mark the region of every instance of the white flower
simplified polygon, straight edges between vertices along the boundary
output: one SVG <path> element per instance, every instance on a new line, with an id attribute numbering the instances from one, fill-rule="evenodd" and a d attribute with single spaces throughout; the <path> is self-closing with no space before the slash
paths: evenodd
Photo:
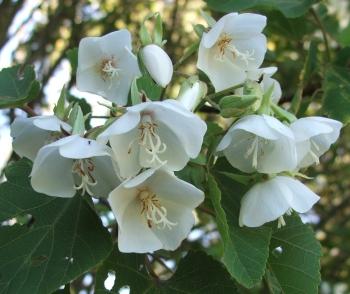
<path id="1" fill-rule="evenodd" d="M 240 119 L 231 127 L 218 146 L 216 151 L 222 151 L 232 166 L 239 169 L 244 172 L 250 173 L 256 171 L 263 173 L 276 173 L 295 169 L 297 161 L 296 150 L 293 133 L 289 128 L 273 117 L 265 115 L 249 115 Z"/>
<path id="2" fill-rule="evenodd" d="M 80 90 L 100 95 L 107 99 L 120 105 L 126 105 L 128 96 L 132 81 L 135 77 L 140 75 L 140 73 L 136 57 L 131 53 L 131 37 L 129 31 L 124 29 L 107 34 L 102 37 L 87 37 L 82 39 L 79 44 L 77 78 L 77 88 Z"/>
<path id="3" fill-rule="evenodd" d="M 107 197 L 110 191 L 114 189 L 120 182 L 117 177 L 111 160 L 109 147 L 94 140 L 83 138 L 78 135 L 72 135 L 45 146 L 40 149 L 34 162 L 31 174 L 31 185 L 35 191 L 51 196 L 64 197 L 73 197 L 79 189 L 83 195 L 86 192 L 91 195 L 102 197 Z"/>
<path id="4" fill-rule="evenodd" d="M 189 233 L 194 223 L 194 218 L 192 210 L 200 204 L 204 200 L 204 196 L 203 192 L 192 185 L 175 177 L 173 173 L 160 169 L 149 169 L 134 178 L 124 182 L 109 194 L 108 201 L 117 220 L 118 226 L 118 247 L 121 252 L 134 252 L 139 253 L 152 252 L 160 249 L 171 250 L 175 250 Z"/>
<path id="5" fill-rule="evenodd" d="M 273 91 L 271 95 L 271 101 L 276 104 L 278 103 L 282 95 L 281 87 L 278 81 L 270 77 L 277 72 L 277 67 L 267 67 L 249 71 L 247 73 L 247 78 L 251 80 L 258 80 L 262 77 L 260 84 L 262 90 L 262 94 L 268 92 L 271 86 L 273 86 Z"/>
<path id="6" fill-rule="evenodd" d="M 127 108 L 127 112 L 102 133 L 97 140 L 109 139 L 122 178 L 126 178 L 137 174 L 141 168 L 157 167 L 163 164 L 168 170 L 177 171 L 185 167 L 189 159 L 197 157 L 200 151 L 206 129 L 206 124 L 198 117 L 186 109 L 177 101 L 169 99 L 161 102 L 146 102 Z"/>
<path id="7" fill-rule="evenodd" d="M 202 98 L 206 95 L 207 91 L 207 86 L 204 82 L 200 81 L 196 81 L 191 85 L 186 85 L 181 89 L 177 99 L 184 107 L 190 111 L 193 111 L 197 106 L 200 102 Z"/>
<path id="8" fill-rule="evenodd" d="M 315 163 L 319 163 L 319 157 L 325 153 L 338 138 L 342 127 L 342 123 L 335 120 L 322 117 L 305 117 L 297 120 L 290 125 L 296 139 L 298 162 L 298 167 L 301 168 L 309 166 Z"/>
<path id="9" fill-rule="evenodd" d="M 33 161 L 35 158 L 39 149 L 43 146 L 59 139 L 62 135 L 62 129 L 66 132 L 71 132 L 71 126 L 57 118 L 58 117 L 52 115 L 50 116 L 39 116 L 28 118 L 19 117 L 15 119 L 11 126 L 11 135 L 13 138 L 13 149 L 18 155 L 22 157 L 26 157 Z"/>
<path id="10" fill-rule="evenodd" d="M 243 197 L 241 201 L 241 206 L 239 218 L 240 226 L 257 227 L 274 220 L 279 219 L 278 227 L 285 225 L 283 217 L 285 213 L 290 214 L 294 210 L 300 213 L 304 213 L 311 209 L 314 204 L 319 200 L 319 196 L 318 196 L 302 183 L 292 178 L 284 176 L 278 176 L 270 180 L 254 185 Z"/>
<path id="11" fill-rule="evenodd" d="M 266 38 L 261 32 L 266 24 L 266 17 L 257 14 L 245 13 L 244 14 L 230 13 L 221 18 L 211 29 L 208 33 L 203 33 L 198 53 L 197 67 L 207 74 L 214 86 L 216 91 L 220 91 L 239 84 L 245 81 L 247 76 L 246 70 L 250 70 L 257 69 L 262 63 L 267 49 L 266 44 Z"/>
<path id="12" fill-rule="evenodd" d="M 156 83 L 164 88 L 168 85 L 171 80 L 173 73 L 173 66 L 172 62 L 170 58 L 164 50 L 160 47 L 154 44 L 146 45 L 142 50 L 142 59 L 145 66 L 150 75 Z"/>

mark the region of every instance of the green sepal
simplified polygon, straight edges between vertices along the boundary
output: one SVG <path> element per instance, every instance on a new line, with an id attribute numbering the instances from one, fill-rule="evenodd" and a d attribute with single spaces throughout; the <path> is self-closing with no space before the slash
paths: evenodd
<path id="1" fill-rule="evenodd" d="M 132 105 L 134 105 L 138 104 L 142 102 L 141 96 L 138 87 L 137 82 L 137 78 L 134 78 L 131 85 L 131 99 Z"/>
<path id="2" fill-rule="evenodd" d="M 75 134 L 84 135 L 85 129 L 85 122 L 83 113 L 79 105 L 76 102 L 76 105 L 75 103 L 71 112 L 70 112 L 68 121 L 69 123 L 72 127 L 72 132 L 73 136 Z"/>
<path id="3" fill-rule="evenodd" d="M 201 38 L 203 34 L 206 30 L 206 29 L 203 25 L 199 24 L 195 24 L 197 25 L 193 25 L 193 27 L 194 31 L 199 38 Z"/>
<path id="4" fill-rule="evenodd" d="M 155 18 L 155 25 L 153 34 L 154 38 L 154 43 L 159 46 L 162 47 L 163 43 L 163 28 L 162 19 L 159 13 L 156 13 Z"/>
<path id="5" fill-rule="evenodd" d="M 200 13 L 201 15 L 207 23 L 209 27 L 213 27 L 216 23 L 215 19 L 206 12 L 202 10 L 200 10 Z"/>
<path id="6" fill-rule="evenodd" d="M 260 101 L 260 97 L 253 95 L 245 95 L 241 96 L 237 95 L 231 95 L 223 97 L 220 101 L 219 104 L 221 110 L 220 115 L 226 118 L 234 117 L 238 117 L 246 114 L 253 113 L 259 107 Z"/>
<path id="7" fill-rule="evenodd" d="M 285 120 L 289 122 L 290 123 L 295 122 L 293 121 L 297 120 L 296 116 L 279 106 L 273 103 L 271 103 L 271 108 L 275 115 L 279 118 L 283 120 Z"/>
<path id="8" fill-rule="evenodd" d="M 144 23 L 142 23 L 139 32 L 139 34 L 142 46 L 146 46 L 147 45 L 152 44 L 152 40 L 151 36 L 148 31 Z"/>
<path id="9" fill-rule="evenodd" d="M 55 115 L 56 116 L 62 120 L 64 120 L 65 116 L 65 104 L 67 92 L 66 93 L 66 88 L 64 85 L 61 91 L 60 96 L 53 110 Z"/>

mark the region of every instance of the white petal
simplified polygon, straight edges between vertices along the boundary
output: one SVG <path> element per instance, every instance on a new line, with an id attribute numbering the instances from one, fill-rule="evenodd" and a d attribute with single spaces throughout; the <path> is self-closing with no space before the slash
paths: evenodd
<path id="1" fill-rule="evenodd" d="M 43 193 L 50 196 L 65 197 L 73 197 L 76 192 L 74 188 L 74 183 L 72 171 L 72 160 L 64 158 L 59 154 L 58 147 L 53 144 L 42 147 L 38 153 L 33 166 L 31 174 L 31 184 L 34 190 L 40 193 Z"/>
<path id="2" fill-rule="evenodd" d="M 124 187 L 127 188 L 136 188 L 146 186 L 148 186 L 151 181 L 152 181 L 152 177 L 156 171 L 158 169 L 147 169 L 133 178 L 130 179 L 124 182 Z"/>
<path id="3" fill-rule="evenodd" d="M 269 90 L 272 85 L 273 87 L 273 91 L 271 95 L 271 100 L 272 102 L 277 104 L 280 99 L 282 95 L 282 92 L 281 87 L 278 81 L 269 77 L 265 75 L 261 83 L 263 90 L 264 94 L 265 93 Z"/>
<path id="4" fill-rule="evenodd" d="M 216 52 L 215 48 L 209 49 L 206 48 L 201 44 L 199 48 L 198 55 L 197 67 L 201 70 L 208 76 L 214 87 L 216 92 L 221 91 L 226 89 L 237 85 L 244 82 L 247 76 L 245 70 L 238 67 L 230 61 L 226 59 L 222 60 L 219 59 L 215 56 Z"/>
<path id="5" fill-rule="evenodd" d="M 173 174 L 163 169 L 158 169 L 155 173 L 151 180 L 153 180 L 148 184 L 154 193 L 158 196 L 161 201 L 165 200 L 169 203 L 171 203 L 184 206 L 192 210 L 200 204 L 204 199 L 204 193 L 200 190 L 194 186 L 178 178 Z"/>
<path id="6" fill-rule="evenodd" d="M 127 178 L 136 175 L 140 171 L 141 167 L 139 160 L 139 151 L 140 147 L 138 143 L 139 139 L 139 130 L 136 128 L 128 132 L 123 134 L 111 136 L 110 139 L 110 144 L 112 148 L 115 159 L 119 168 L 120 176 L 123 178 Z"/>
<path id="7" fill-rule="evenodd" d="M 174 250 L 178 248 L 183 240 L 187 237 L 191 230 L 195 222 L 195 220 L 192 212 L 189 208 L 173 203 L 168 203 L 165 201 L 160 202 L 167 210 L 167 218 L 172 222 L 178 223 L 170 229 L 166 228 L 162 229 L 161 227 L 160 229 L 155 226 L 152 227 L 152 230 L 162 243 L 162 248 L 165 250 Z"/>
<path id="8" fill-rule="evenodd" d="M 73 135 L 71 140 L 63 145 L 62 144 L 59 148 L 60 155 L 67 158 L 76 159 L 80 159 L 89 158 L 97 156 L 107 156 L 110 154 L 107 146 L 96 141 L 95 140 L 83 138 L 78 135 Z"/>
<path id="9" fill-rule="evenodd" d="M 154 113 L 154 117 L 155 121 L 159 121 L 164 123 L 167 127 L 173 131 L 179 139 L 187 153 L 191 158 L 197 157 L 201 149 L 202 144 L 203 140 L 207 127 L 206 125 L 200 118 L 184 108 L 176 101 L 164 101 L 161 108 L 155 109 Z"/>
<path id="10" fill-rule="evenodd" d="M 71 126 L 65 122 L 62 121 L 52 114 L 51 116 L 40 116 L 34 117 L 33 122 L 34 125 L 39 128 L 50 131 L 61 131 L 62 127 L 65 131 L 69 132 L 72 130 Z"/>
<path id="11" fill-rule="evenodd" d="M 310 210 L 315 203 L 321 198 L 317 195 L 306 186 L 300 182 L 292 178 L 283 176 L 279 176 L 275 179 L 289 188 L 294 197 L 292 197 L 287 199 L 289 206 L 299 213 L 304 213 Z"/>
<path id="12" fill-rule="evenodd" d="M 282 123 L 277 119 L 271 116 L 265 115 L 263 115 L 263 117 L 267 125 L 274 130 L 280 134 L 285 136 L 293 140 L 295 139 L 294 135 L 291 129 L 287 126 Z"/>
<path id="13" fill-rule="evenodd" d="M 100 157 L 95 157 L 91 159 L 93 163 L 94 167 L 94 171 L 92 171 L 92 175 L 97 182 L 97 185 L 93 186 L 90 186 L 90 190 L 92 191 L 94 195 L 100 197 L 107 198 L 110 192 L 118 186 L 121 182 L 117 175 L 115 168 L 113 164 L 110 156 L 98 156 Z"/>
<path id="14" fill-rule="evenodd" d="M 33 161 L 35 158 L 40 148 L 46 144 L 50 136 L 50 132 L 36 127 L 33 124 L 34 118 L 16 118 L 14 122 L 11 125 L 11 135 L 13 138 L 13 143 L 12 141 L 14 151 L 21 157 L 26 157 Z"/>
<path id="15" fill-rule="evenodd" d="M 264 59 L 267 48 L 267 44 L 266 37 L 262 34 L 258 34 L 251 39 L 247 39 L 233 40 L 232 43 L 240 53 L 247 54 L 251 55 L 251 58 L 247 62 L 241 58 L 237 57 L 233 59 L 234 64 L 239 67 L 245 69 L 254 69 L 259 67 L 262 63 Z"/>
<path id="16" fill-rule="evenodd" d="M 320 121 L 313 119 L 313 117 L 309 117 L 305 118 L 301 118 L 292 123 L 290 127 L 292 130 L 297 141 L 302 141 L 310 139 L 312 137 L 317 136 L 323 134 L 332 133 L 333 129 L 330 125 L 323 123 Z"/>
<path id="17" fill-rule="evenodd" d="M 147 70 L 155 82 L 164 88 L 168 85 L 171 80 L 173 73 L 173 66 L 170 58 L 164 50 L 160 47 L 153 44 L 145 46 L 142 50 L 142 58 L 145 66 Z"/>
<path id="18" fill-rule="evenodd" d="M 208 33 L 204 32 L 202 37 L 201 44 L 203 46 L 206 48 L 212 48 L 219 38 L 224 28 L 226 20 L 231 17 L 237 15 L 237 13 L 232 13 L 227 15 L 226 15 L 217 21 L 214 25 L 209 31 Z"/>
<path id="19" fill-rule="evenodd" d="M 129 110 L 119 118 L 112 124 L 102 133 L 100 134 L 98 138 L 109 137 L 113 135 L 118 135 L 127 133 L 133 129 L 137 127 L 140 122 L 140 113 L 131 109 L 127 109 Z"/>
<path id="20" fill-rule="evenodd" d="M 79 44 L 78 55 L 78 71 L 80 72 L 92 67 L 96 66 L 96 61 L 100 59 L 103 53 L 98 43 L 99 43 L 100 38 L 98 37 L 86 37 L 82 39 L 81 40 Z"/>
<path id="21" fill-rule="evenodd" d="M 180 140 L 175 133 L 160 121 L 156 121 L 157 125 L 157 133 L 161 139 L 161 142 L 165 144 L 166 148 L 165 152 L 159 154 L 159 159 L 164 162 L 166 162 L 164 166 L 168 169 L 174 171 L 178 171 L 184 168 L 189 160 L 189 157 Z M 150 161 L 153 156 L 146 152 L 144 148 L 140 147 L 139 161 L 142 167 L 156 167 L 160 165 L 159 161 L 151 164 Z"/>
<path id="22" fill-rule="evenodd" d="M 245 39 L 254 37 L 262 31 L 266 25 L 266 17 L 262 15 L 250 13 L 243 13 L 227 19 L 225 25 L 225 31 L 231 34 L 234 39 L 238 38 L 239 39 Z"/>
<path id="23" fill-rule="evenodd" d="M 205 83 L 201 81 L 196 81 L 193 85 L 183 92 L 178 95 L 177 100 L 178 101 L 188 110 L 192 112 L 194 111 L 194 110 L 200 102 L 202 98 L 206 95 L 207 91 L 207 87 Z"/>
<path id="24" fill-rule="evenodd" d="M 247 158 L 246 154 L 250 147 L 253 141 L 253 137 L 252 134 L 245 132 L 241 130 L 237 130 L 231 133 L 227 133 L 221 143 L 220 143 L 218 151 L 223 151 L 223 153 L 232 166 L 244 172 L 249 173 L 256 171 L 252 164 L 253 160 L 251 155 Z"/>
<path id="25" fill-rule="evenodd" d="M 120 29 L 122 30 L 115 31 L 105 35 L 99 38 L 98 42 L 101 50 L 104 54 L 117 56 L 124 54 L 126 48 L 130 50 L 131 50 L 131 35 L 129 31 L 125 29 Z"/>
<path id="26" fill-rule="evenodd" d="M 261 183 L 256 184 L 242 197 L 239 219 L 240 225 L 244 225 L 250 227 L 258 227 L 268 222 L 275 220 L 286 212 L 290 207 L 288 200 L 292 198 L 293 196 L 290 191 L 278 183 L 275 177 L 274 179 Z"/>
<path id="27" fill-rule="evenodd" d="M 276 129 L 278 130 L 278 127 L 287 128 L 281 123 L 277 119 L 273 118 L 270 121 L 259 115 L 248 115 L 238 120 L 230 129 L 229 132 L 233 134 L 236 130 L 243 130 L 269 140 L 275 140 L 279 138 L 278 133 L 276 133 Z M 277 128 L 273 128 L 273 127 L 275 123 L 276 127 Z"/>
<path id="28" fill-rule="evenodd" d="M 263 151 L 259 157 L 257 171 L 268 174 L 294 170 L 297 165 L 297 156 L 296 149 L 294 141 L 286 137 L 281 136 L 278 140 L 267 142 L 266 145 L 262 147 Z"/>

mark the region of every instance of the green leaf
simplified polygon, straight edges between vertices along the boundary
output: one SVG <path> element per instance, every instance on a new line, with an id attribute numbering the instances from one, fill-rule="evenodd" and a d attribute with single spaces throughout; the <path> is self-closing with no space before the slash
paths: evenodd
<path id="1" fill-rule="evenodd" d="M 26 225 L 0 226 L 0 294 L 25 293 L 48 294 L 79 276 L 107 257 L 112 247 L 112 243 L 108 231 L 103 227 L 99 218 L 82 197 L 78 196 L 68 199 L 52 197 L 37 193 L 30 187 L 29 176 L 32 164 L 27 160 L 22 160 L 9 166 L 5 171 L 8 181 L 0 185 L 0 222 L 24 215 L 31 215 L 31 221 Z"/>
<path id="2" fill-rule="evenodd" d="M 141 78 L 137 79 L 137 85 L 140 92 L 142 92 L 143 91 L 149 99 L 156 101 L 161 97 L 162 89 L 162 87 L 161 87 L 154 82 L 149 76 L 142 76 Z"/>
<path id="3" fill-rule="evenodd" d="M 275 228 L 271 240 L 270 249 L 271 251 L 268 263 L 269 271 L 267 277 L 271 284 L 274 288 L 279 287 L 280 291 L 275 291 L 274 293 L 300 294 L 301 293 L 309 294 L 318 293 L 318 287 L 321 281 L 320 270 L 320 265 L 321 247 L 319 243 L 315 238 L 314 233 L 308 225 L 302 223 L 299 216 L 294 216 L 285 218 L 287 225 L 279 229 Z"/>
<path id="4" fill-rule="evenodd" d="M 286 17 L 293 18 L 300 16 L 306 13 L 313 4 L 317 2 L 316 0 L 253 0 L 249 1 L 243 0 L 205 0 L 210 8 L 216 11 L 225 12 L 239 11 L 258 7 L 264 7 L 281 11 Z"/>
<path id="5" fill-rule="evenodd" d="M 222 293 L 238 293 L 234 284 L 229 275 L 221 264 L 202 252 L 190 252 L 185 258 L 181 260 L 175 274 L 169 280 L 156 282 L 148 275 L 144 264 L 145 256 L 138 254 L 126 254 L 120 253 L 115 249 L 97 272 L 95 292 L 97 294 L 118 293 L 119 289 L 125 286 L 130 286 L 130 293 L 175 294 L 179 293 L 190 294 L 203 293 L 207 294 Z M 107 276 L 108 272 L 114 272 L 116 276 L 115 284 L 110 292 L 104 289 L 103 283 Z"/>
<path id="6" fill-rule="evenodd" d="M 209 176 L 208 183 L 208 195 L 212 202 L 215 211 L 218 228 L 223 240 L 224 246 L 224 253 L 222 257 L 222 261 L 230 273 L 239 283 L 248 288 L 250 288 L 260 282 L 264 274 L 269 250 L 269 245 L 271 234 L 271 229 L 267 227 L 254 228 L 238 227 L 238 218 L 241 198 L 247 189 L 244 185 L 238 183 L 220 173 L 216 173 L 216 177 Z"/>
<path id="7" fill-rule="evenodd" d="M 330 117 L 341 121 L 346 124 L 350 122 L 350 73 L 348 68 L 343 67 L 339 67 L 333 66 L 327 70 L 327 71 L 324 83 L 323 109 Z"/>
<path id="8" fill-rule="evenodd" d="M 75 74 L 77 70 L 78 64 L 78 48 L 71 48 L 73 49 L 69 49 L 66 53 L 66 55 L 71 65 L 73 75 L 74 74 Z"/>
<path id="9" fill-rule="evenodd" d="M 140 41 L 141 39 L 141 44 L 144 46 L 148 45 L 152 43 L 152 39 L 144 23 L 142 23 L 139 31 Z"/>
<path id="10" fill-rule="evenodd" d="M 20 106 L 33 100 L 36 99 L 40 89 L 40 84 L 35 78 L 35 72 L 33 66 L 28 66 L 28 65 L 23 68 L 19 65 L 7 68 L 3 68 L 0 72 L 0 109 L 3 108 Z"/>

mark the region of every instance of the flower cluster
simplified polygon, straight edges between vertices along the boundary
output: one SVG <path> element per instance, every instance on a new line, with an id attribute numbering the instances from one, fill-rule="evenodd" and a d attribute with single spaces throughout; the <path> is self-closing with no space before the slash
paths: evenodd
<path id="1" fill-rule="evenodd" d="M 18 155 L 26 157 L 33 161 L 31 183 L 34 190 L 47 195 L 59 197 L 72 197 L 78 192 L 92 196 L 106 198 L 116 218 L 118 226 L 118 245 L 121 252 L 152 252 L 160 249 L 175 250 L 189 233 L 195 221 L 193 211 L 204 199 L 204 193 L 193 185 L 176 177 L 174 172 L 182 170 L 191 159 L 197 158 L 202 149 L 203 139 L 207 129 L 206 123 L 193 113 L 203 102 L 209 87 L 196 76 L 189 77 L 182 85 L 177 99 L 150 99 L 144 90 L 138 88 L 138 80 L 144 76 L 163 89 L 172 81 L 173 71 L 172 61 L 163 49 L 164 41 L 157 23 L 153 38 L 142 23 L 140 33 L 141 45 L 136 56 L 133 52 L 131 34 L 125 29 L 110 33 L 101 37 L 88 37 L 81 40 L 78 53 L 77 89 L 99 95 L 112 102 L 111 116 L 103 126 L 85 130 L 86 119 L 77 103 L 65 107 L 65 95 L 61 95 L 55 109 L 55 115 L 16 119 L 12 125 L 13 146 Z M 300 169 L 319 162 L 319 158 L 337 139 L 342 126 L 340 122 L 322 117 L 310 117 L 298 119 L 277 105 L 282 95 L 280 84 L 272 76 L 278 69 L 274 67 L 261 68 L 267 48 L 266 39 L 262 32 L 266 24 L 266 17 L 249 13 L 244 14 L 230 13 L 203 30 L 199 44 L 197 67 L 207 75 L 216 92 L 224 90 L 231 94 L 222 98 L 217 106 L 223 117 L 232 117 L 235 121 L 223 137 L 216 150 L 217 155 L 224 155 L 232 166 L 244 173 L 263 174 L 266 180 L 257 183 L 243 196 L 239 218 L 240 225 L 255 227 L 278 218 L 278 225 L 284 225 L 283 215 L 294 210 L 301 213 L 309 210 L 319 197 L 293 177 L 298 174 Z"/>

